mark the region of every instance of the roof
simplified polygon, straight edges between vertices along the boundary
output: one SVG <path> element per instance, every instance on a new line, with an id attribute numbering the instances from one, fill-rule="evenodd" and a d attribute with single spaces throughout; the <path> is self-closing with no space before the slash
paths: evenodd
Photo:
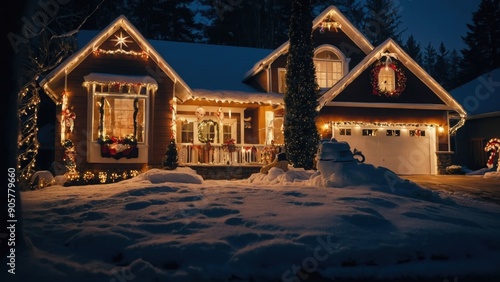
<path id="1" fill-rule="evenodd" d="M 340 29 L 366 54 L 373 50 L 373 45 L 369 41 L 335 6 L 332 5 L 327 8 L 313 20 L 312 30 L 319 27 L 325 19 L 330 18 L 334 20 L 340 24 Z M 246 72 L 245 79 L 248 79 L 273 62 L 276 58 L 285 53 L 288 52 L 289 41 L 286 42 L 262 59 L 256 62 L 251 69 Z"/>
<path id="2" fill-rule="evenodd" d="M 156 50 L 128 20 L 125 16 L 121 15 L 100 32 L 93 31 L 89 35 L 82 31 L 78 32 L 78 38 L 79 50 L 77 51 L 52 71 L 39 83 L 54 101 L 60 100 L 60 94 L 55 93 L 50 87 L 51 80 L 61 79 L 67 73 L 69 73 L 91 54 L 99 46 L 105 41 L 117 30 L 122 28 L 138 43 L 142 50 L 148 53 L 149 57 L 158 64 L 162 71 L 174 81 L 182 86 L 183 91 L 175 92 L 182 101 L 190 98 L 192 94 L 192 90 L 167 62 Z"/>
<path id="3" fill-rule="evenodd" d="M 319 100 L 319 108 L 321 108 L 334 99 L 338 95 L 364 71 L 380 58 L 382 53 L 388 51 L 397 55 L 399 61 L 403 64 L 441 99 L 445 105 L 421 105 L 422 107 L 429 108 L 436 107 L 436 109 L 441 109 L 454 110 L 462 117 L 466 117 L 466 112 L 458 102 L 438 83 L 393 40 L 392 39 L 388 39 L 373 50 L 356 66 L 330 89 L 321 96 Z M 412 104 L 407 106 L 410 107 L 415 108 L 416 105 Z M 401 104 L 398 104 L 398 107 L 405 107 Z"/>
<path id="4" fill-rule="evenodd" d="M 480 76 L 451 91 L 450 94 L 459 102 L 463 105 L 468 114 L 469 118 L 475 118 L 500 115 L 500 101 L 499 97 L 500 85 L 500 67 L 496 69 Z"/>

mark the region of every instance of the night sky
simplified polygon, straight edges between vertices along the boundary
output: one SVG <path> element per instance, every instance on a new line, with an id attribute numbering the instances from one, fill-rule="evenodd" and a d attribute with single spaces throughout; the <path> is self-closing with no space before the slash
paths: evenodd
<path id="1" fill-rule="evenodd" d="M 472 14 L 478 10 L 479 6 L 480 0 L 403 0 L 399 1 L 395 0 L 395 3 L 399 3 L 402 24 L 401 29 L 407 30 L 402 34 L 405 41 L 408 36 L 412 34 L 417 42 L 420 43 L 422 49 L 430 43 L 437 49 L 440 43 L 443 42 L 448 50 L 456 49 L 458 51 L 466 47 L 461 37 L 466 35 L 467 30 L 466 23 L 472 23 Z"/>

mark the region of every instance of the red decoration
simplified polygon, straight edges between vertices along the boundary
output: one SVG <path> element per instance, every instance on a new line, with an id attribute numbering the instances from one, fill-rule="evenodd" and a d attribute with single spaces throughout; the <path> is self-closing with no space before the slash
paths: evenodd
<path id="1" fill-rule="evenodd" d="M 379 88 L 379 83 L 378 79 L 380 70 L 386 66 L 386 64 L 378 61 L 373 68 L 371 72 L 371 82 L 374 95 L 392 97 L 396 97 L 400 95 L 404 90 L 406 86 L 406 81 L 407 79 L 402 69 L 398 66 L 396 62 L 392 62 L 388 63 L 387 66 L 394 70 L 396 75 L 396 88 L 392 91 L 384 91 Z"/>

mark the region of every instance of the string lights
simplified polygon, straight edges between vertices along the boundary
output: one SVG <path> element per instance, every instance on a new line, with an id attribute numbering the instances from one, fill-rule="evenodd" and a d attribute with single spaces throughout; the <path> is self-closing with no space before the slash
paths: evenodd
<path id="1" fill-rule="evenodd" d="M 31 82 L 24 87 L 20 92 L 18 98 L 18 117 L 20 124 L 18 140 L 18 157 L 17 162 L 20 179 L 24 182 L 28 182 L 32 174 L 34 173 L 36 157 L 38 153 L 39 143 L 37 135 L 38 131 L 37 122 L 37 115 L 40 102 L 40 97 L 38 88 L 34 82 Z"/>

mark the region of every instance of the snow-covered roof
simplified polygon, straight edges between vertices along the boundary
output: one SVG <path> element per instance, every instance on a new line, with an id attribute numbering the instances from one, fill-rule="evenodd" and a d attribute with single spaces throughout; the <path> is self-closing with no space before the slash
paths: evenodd
<path id="1" fill-rule="evenodd" d="M 458 102 L 417 63 L 392 39 L 387 39 L 366 56 L 364 59 L 330 89 L 321 96 L 319 100 L 319 107 L 321 108 L 334 99 L 338 95 L 363 72 L 377 60 L 379 59 L 382 52 L 389 51 L 396 54 L 399 60 L 443 101 L 446 105 L 421 105 L 422 107 L 429 108 L 443 109 L 454 110 L 462 117 L 466 117 L 466 112 Z M 415 104 L 409 104 L 408 107 L 415 107 Z M 403 107 L 404 105 L 398 103 L 398 107 Z"/>
<path id="2" fill-rule="evenodd" d="M 500 115 L 500 101 L 498 92 L 500 91 L 500 68 L 498 68 L 478 77 L 461 86 L 454 89 L 450 93 L 457 101 L 461 103 L 468 114 L 469 118 L 475 118 L 483 116 L 495 116 Z"/>
<path id="3" fill-rule="evenodd" d="M 148 40 L 150 44 L 158 53 L 186 83 L 192 91 L 193 98 L 212 100 L 240 102 L 257 102 L 271 101 L 274 103 L 283 103 L 282 96 L 274 93 L 270 93 L 260 92 L 254 88 L 243 82 L 243 76 L 248 69 L 257 61 L 274 50 L 268 49 L 206 44 L 155 40 Z M 87 30 L 81 30 L 78 35 L 78 43 L 80 48 L 93 39 L 99 31 Z"/>
<path id="4" fill-rule="evenodd" d="M 255 88 L 243 83 L 243 76 L 248 69 L 252 67 L 254 63 L 271 52 L 273 50 L 255 48 L 205 44 L 199 43 L 192 43 L 150 40 L 151 43 L 160 54 L 176 71 L 186 82 L 193 89 L 201 89 L 213 91 L 228 91 L 257 92 Z"/>
<path id="5" fill-rule="evenodd" d="M 121 28 L 125 30 L 137 43 L 159 67 L 164 73 L 181 86 L 182 91 L 175 92 L 183 100 L 191 99 L 191 89 L 185 82 L 157 51 L 130 22 L 125 16 L 121 15 L 101 31 L 92 31 L 87 33 L 84 31 L 79 31 L 77 35 L 78 44 L 79 49 L 61 64 L 47 75 L 40 83 L 46 92 L 56 101 L 60 99 L 60 94 L 54 92 L 50 87 L 50 82 L 54 80 L 60 79 L 75 68 L 86 58 L 95 51 L 95 49 L 108 39 L 113 33 Z"/>

